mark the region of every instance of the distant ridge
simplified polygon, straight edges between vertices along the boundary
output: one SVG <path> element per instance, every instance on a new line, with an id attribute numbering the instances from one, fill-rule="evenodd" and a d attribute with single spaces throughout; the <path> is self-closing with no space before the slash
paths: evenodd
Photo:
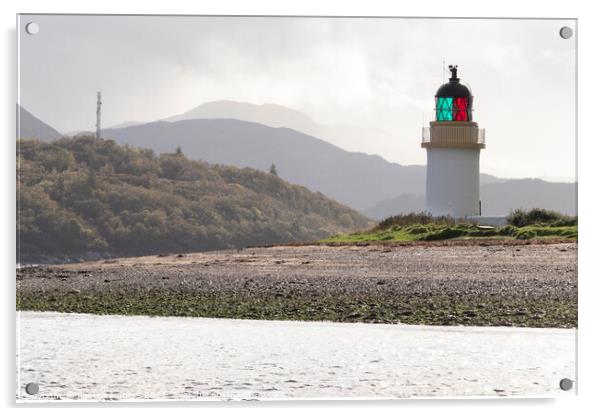
<path id="1" fill-rule="evenodd" d="M 576 192 L 576 183 L 556 183 L 548 182 L 538 179 L 508 179 L 498 182 L 482 183 L 480 189 L 483 216 L 505 216 L 513 209 L 521 208 L 525 209 L 542 208 L 551 209 L 570 216 L 577 215 Z M 426 209 L 425 195 L 414 195 L 402 194 L 397 197 L 381 201 L 370 208 L 365 209 L 361 212 L 370 218 L 378 220 L 394 215 L 422 211 Z"/>
<path id="2" fill-rule="evenodd" d="M 48 141 L 59 138 L 63 135 L 52 127 L 39 119 L 20 105 L 17 105 L 17 134 L 18 138 L 24 138 L 35 139 L 43 141 Z"/>
<path id="3" fill-rule="evenodd" d="M 321 139 L 287 128 L 273 128 L 261 124 L 232 119 L 192 119 L 173 122 L 162 121 L 118 129 L 106 129 L 103 133 L 104 138 L 113 138 L 119 143 L 142 147 L 149 147 L 159 153 L 172 152 L 179 146 L 188 157 L 213 163 L 253 168 L 265 171 L 274 163 L 281 177 L 290 182 L 308 187 L 353 208 L 360 210 L 370 218 L 377 219 L 403 212 L 413 212 L 424 206 L 423 200 L 426 181 L 426 170 L 424 166 L 404 166 L 386 161 L 379 156 L 345 151 Z M 486 174 L 481 174 L 481 196 L 483 203 L 483 215 L 506 215 L 510 209 L 540 207 L 552 209 L 568 214 L 574 215 L 575 184 L 552 183 L 539 180 L 502 179 Z"/>
<path id="4" fill-rule="evenodd" d="M 150 148 L 159 153 L 172 152 L 179 146 L 189 158 L 214 163 L 252 168 L 265 171 L 274 163 L 282 178 L 292 183 L 305 186 L 314 191 L 318 191 L 344 204 L 357 209 L 366 208 L 381 200 L 398 195 L 401 189 L 413 193 L 422 193 L 425 185 L 425 168 L 421 166 L 403 166 L 388 162 L 379 156 L 348 152 L 318 138 L 287 128 L 273 128 L 261 124 L 231 119 L 192 119 L 173 122 L 162 121 L 118 129 L 105 129 L 102 137 L 115 139 L 118 143 Z"/>
<path id="5" fill-rule="evenodd" d="M 385 155 L 390 153 L 385 149 L 391 149 L 391 143 L 395 138 L 385 131 L 375 128 L 367 128 L 352 124 L 336 125 L 318 123 L 302 112 L 282 105 L 270 103 L 257 104 L 227 100 L 221 100 L 204 103 L 184 113 L 169 117 L 163 120 L 172 122 L 193 119 L 233 119 L 257 123 L 276 128 L 286 127 L 311 136 L 318 137 L 336 146 L 348 151 L 354 152 L 375 153 L 367 150 L 371 148 L 380 150 L 380 154 Z"/>
<path id="6" fill-rule="evenodd" d="M 513 179 L 498 183 L 493 183 L 481 186 L 481 198 L 483 202 L 483 215 L 493 216 L 506 215 L 511 209 L 522 208 L 526 209 L 537 208 L 548 208 L 569 215 L 577 215 L 577 183 L 547 182 L 540 179 L 528 178 L 526 179 Z"/>
<path id="7" fill-rule="evenodd" d="M 122 123 L 121 123 L 107 127 L 108 128 L 110 129 L 121 128 L 129 127 L 142 124 L 145 124 L 145 122 L 131 121 L 127 121 Z"/>
<path id="8" fill-rule="evenodd" d="M 314 135 L 318 133 L 317 128 L 317 124 L 307 115 L 299 111 L 291 109 L 287 107 L 275 104 L 265 104 L 259 105 L 248 103 L 225 100 L 219 100 L 202 104 L 184 113 L 167 118 L 162 121 L 172 122 L 195 119 L 234 119 L 262 124 L 271 127 L 285 127 L 299 131 L 307 134 Z"/>

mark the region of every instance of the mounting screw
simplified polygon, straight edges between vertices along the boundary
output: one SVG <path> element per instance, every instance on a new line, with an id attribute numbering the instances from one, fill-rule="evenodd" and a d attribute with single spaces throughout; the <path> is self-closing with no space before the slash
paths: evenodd
<path id="1" fill-rule="evenodd" d="M 36 395 L 39 391 L 39 387 L 37 383 L 35 383 L 31 382 L 26 385 L 25 388 L 26 393 L 30 395 Z"/>
<path id="2" fill-rule="evenodd" d="M 573 33 L 573 29 L 567 26 L 565 26 L 561 28 L 559 32 L 560 36 L 564 39 L 568 39 L 572 37 Z"/>
<path id="3" fill-rule="evenodd" d="M 565 391 L 571 390 L 573 386 L 573 382 L 572 380 L 567 378 L 563 378 L 560 382 L 559 385 L 562 390 Z"/>
<path id="4" fill-rule="evenodd" d="M 26 32 L 30 35 L 34 35 L 38 33 L 39 31 L 39 26 L 37 23 L 33 22 L 30 22 L 26 24 L 25 28 Z"/>

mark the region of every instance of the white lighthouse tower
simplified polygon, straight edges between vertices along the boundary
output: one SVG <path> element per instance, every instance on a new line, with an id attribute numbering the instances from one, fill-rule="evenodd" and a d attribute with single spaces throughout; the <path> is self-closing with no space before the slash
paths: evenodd
<path id="1" fill-rule="evenodd" d="M 484 132 L 473 119 L 472 114 L 473 97 L 469 88 L 461 82 L 457 75 L 457 66 L 450 66 L 451 77 L 448 82 L 440 87 L 436 94 L 436 121 L 432 121 L 429 128 L 423 128 L 422 146 L 427 152 L 426 208 L 433 216 L 448 215 L 455 217 L 464 217 L 479 216 L 481 212 L 479 193 L 479 165 L 480 151 L 485 148 Z"/>

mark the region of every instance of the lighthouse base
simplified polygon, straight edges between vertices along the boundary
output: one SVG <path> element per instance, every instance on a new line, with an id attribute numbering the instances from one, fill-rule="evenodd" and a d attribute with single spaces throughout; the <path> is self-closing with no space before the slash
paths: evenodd
<path id="1" fill-rule="evenodd" d="M 426 202 L 427 211 L 436 216 L 448 215 L 454 217 L 480 216 L 479 197 L 479 168 L 480 148 L 427 148 L 427 169 Z"/>

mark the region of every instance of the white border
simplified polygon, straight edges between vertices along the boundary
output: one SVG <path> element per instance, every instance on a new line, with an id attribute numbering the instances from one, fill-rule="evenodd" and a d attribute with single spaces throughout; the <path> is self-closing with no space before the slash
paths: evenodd
<path id="1" fill-rule="evenodd" d="M 2 145 L 2 178 L 4 194 L 2 209 L 2 255 L 4 307 L 1 383 L 2 405 L 14 407 L 14 353 L 15 325 L 14 321 L 15 197 L 14 175 L 16 78 L 15 13 L 209 14 L 346 15 L 484 17 L 579 18 L 579 146 L 578 151 L 580 238 L 579 265 L 579 397 L 552 401 L 530 400 L 489 400 L 467 401 L 434 400 L 408 401 L 299 402 L 282 404 L 277 402 L 179 404 L 180 411 L 197 412 L 217 411 L 230 413 L 238 410 L 255 414 L 281 414 L 285 406 L 287 414 L 304 414 L 308 412 L 332 412 L 335 408 L 345 408 L 345 412 L 365 413 L 373 410 L 386 414 L 405 412 L 447 413 L 452 415 L 487 414 L 504 414 L 527 410 L 531 413 L 552 414 L 577 414 L 600 406 L 596 399 L 602 373 L 598 356 L 601 349 L 598 298 L 602 292 L 600 265 L 594 262 L 599 242 L 596 238 L 602 229 L 599 224 L 600 192 L 600 133 L 593 126 L 600 118 L 600 64 L 599 41 L 602 37 L 600 15 L 593 1 L 558 1 L 526 2 L 522 0 L 506 0 L 500 3 L 474 0 L 426 0 L 408 2 L 349 0 L 340 2 L 321 0 L 300 0 L 287 2 L 275 0 L 241 0 L 201 1 L 165 0 L 161 1 L 99 0 L 92 2 L 73 0 L 6 0 L 0 1 L 4 52 L 2 62 L 3 97 L 0 113 L 4 130 Z M 130 404 L 111 408 L 112 412 L 129 412 L 145 407 L 143 413 L 160 414 L 173 404 L 142 405 Z M 67 409 L 54 406 L 43 411 L 50 414 L 79 413 L 83 410 L 72 406 Z M 87 405 L 85 413 L 98 413 L 107 410 Z M 24 410 L 31 412 L 40 408 L 33 406 Z"/>

